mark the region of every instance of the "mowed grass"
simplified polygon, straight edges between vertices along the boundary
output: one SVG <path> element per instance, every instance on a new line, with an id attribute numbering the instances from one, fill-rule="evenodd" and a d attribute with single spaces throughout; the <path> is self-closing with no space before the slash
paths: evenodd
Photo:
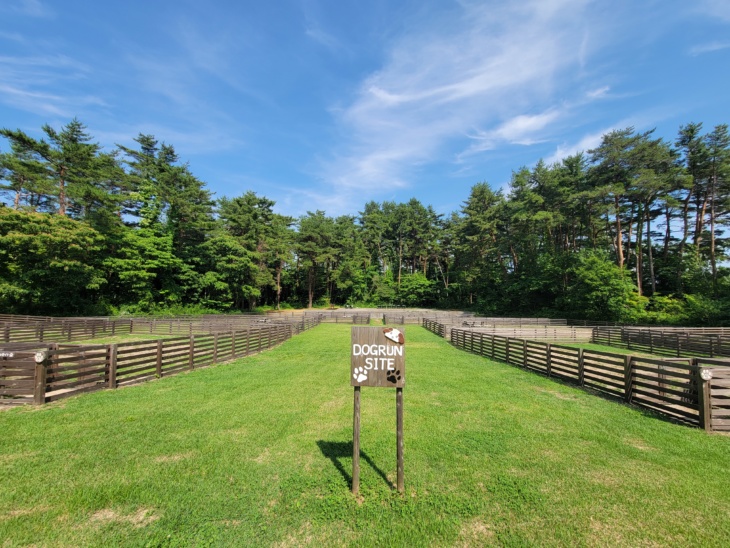
<path id="1" fill-rule="evenodd" d="M 39 408 L 17 409 L 0 413 L 0 544 L 4 546 L 481 546 L 485 545 L 688 546 L 727 546 L 730 542 L 730 439 L 674 424 L 531 373 L 460 351 L 420 327 L 406 326 L 405 451 L 406 493 L 396 492 L 395 390 L 380 388 L 362 388 L 361 489 L 357 499 L 350 492 L 353 391 L 349 383 L 350 326 L 325 323 L 267 352 L 245 359 L 128 388 L 85 395 Z"/>

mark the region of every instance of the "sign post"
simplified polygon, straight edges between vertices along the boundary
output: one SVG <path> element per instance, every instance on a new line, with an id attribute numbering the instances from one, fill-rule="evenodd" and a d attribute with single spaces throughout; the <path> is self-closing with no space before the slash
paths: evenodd
<path id="1" fill-rule="evenodd" d="M 403 455 L 404 451 L 403 434 L 403 388 L 405 384 L 405 338 L 403 330 L 393 328 L 367 327 L 353 327 L 351 334 L 351 384 L 354 388 L 353 448 L 352 494 L 359 493 L 360 422 L 360 399 L 362 386 L 385 387 L 396 387 L 396 424 L 397 446 L 397 488 L 399 492 L 404 492 L 404 474 Z"/>

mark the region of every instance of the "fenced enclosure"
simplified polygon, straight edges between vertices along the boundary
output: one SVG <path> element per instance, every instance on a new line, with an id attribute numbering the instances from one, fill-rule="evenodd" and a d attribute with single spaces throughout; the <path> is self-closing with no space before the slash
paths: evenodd
<path id="1" fill-rule="evenodd" d="M 501 361 L 587 388 L 664 415 L 684 423 L 716 431 L 730 431 L 730 361 L 695 357 L 659 359 L 575 348 L 553 343 L 499 335 L 478 329 L 451 328 L 433 320 L 423 319 L 423 327 L 449 339 L 454 346 L 494 360 Z"/>
<path id="2" fill-rule="evenodd" d="M 630 327 L 593 327 L 592 342 L 600 344 L 655 354 L 676 357 L 730 357 L 730 328 L 670 328 Z"/>
<path id="3" fill-rule="evenodd" d="M 366 314 L 360 311 L 350 310 L 324 311 L 308 311 L 310 310 L 304 312 L 304 318 L 316 319 L 318 321 L 322 323 L 347 323 L 351 324 L 355 323 L 354 318 L 358 318 Z"/>
<path id="4" fill-rule="evenodd" d="M 590 328 L 570 327 L 564 326 L 552 326 L 548 325 L 531 327 L 527 326 L 522 326 L 508 327 L 496 325 L 495 326 L 475 327 L 471 329 L 472 331 L 507 337 L 522 338 L 532 340 L 546 340 L 558 342 L 569 342 L 573 343 L 582 342 L 591 342 L 593 330 Z"/>
<path id="5" fill-rule="evenodd" d="M 305 318 L 318 318 L 321 322 L 330 323 L 358 323 L 355 318 L 359 319 L 365 315 L 375 322 L 391 325 L 400 325 L 407 324 L 420 325 L 424 317 L 459 323 L 462 319 L 474 317 L 473 313 L 457 311 L 438 311 L 422 309 L 408 309 L 400 307 L 396 312 L 390 309 L 355 308 L 331 310 L 307 310 L 302 313 Z M 291 312 L 283 312 L 284 317 L 291 315 Z M 270 314 L 274 317 L 279 314 Z"/>
<path id="6" fill-rule="evenodd" d="M 584 329 L 567 326 L 567 319 L 487 317 L 453 315 L 448 317 L 422 316 L 421 325 L 445 338 L 449 339 L 451 330 L 455 328 L 469 328 L 483 332 L 489 332 L 506 336 L 571 341 L 586 340 L 590 338 L 592 331 Z"/>
<path id="7" fill-rule="evenodd" d="M 13 343 L 0 345 L 0 405 L 43 404 L 86 392 L 128 385 L 250 355 L 275 346 L 290 338 L 294 331 L 292 326 L 274 323 L 249 327 L 245 330 L 113 344 L 77 345 L 58 343 Z"/>
<path id="8" fill-rule="evenodd" d="M 565 320 L 530 318 L 481 318 L 457 312 L 428 313 L 420 309 L 374 313 L 366 310 L 315 311 L 281 317 L 249 315 L 158 318 L 56 318 L 0 315 L 0 406 L 50 402 L 84 392 L 127 385 L 245 356 L 269 348 L 323 321 L 368 325 L 373 318 L 395 325 L 420 321 L 425 328 L 446 338 L 459 348 L 582 386 L 661 413 L 680 421 L 718 431 L 730 431 L 730 362 L 714 358 L 730 355 L 729 329 L 669 329 L 602 326 L 590 328 L 568 327 Z M 573 348 L 556 343 L 588 341 L 666 356 L 660 359 Z M 165 335 L 164 339 L 108 344 L 69 344 L 73 341 L 124 334 Z M 702 379 L 702 370 L 712 370 L 710 379 Z M 40 351 L 45 357 L 40 364 L 35 361 Z"/>
<path id="9" fill-rule="evenodd" d="M 730 411 L 730 390 L 723 392 L 730 378 L 730 361 L 703 362 L 696 358 L 672 359 L 657 359 L 587 350 L 548 343 L 501 336 L 461 329 L 451 329 L 451 341 L 455 346 L 471 352 L 553 377 L 621 399 L 625 402 L 649 409 L 686 423 L 708 429 L 723 426 L 722 421 Z M 708 369 L 711 364 L 712 378 L 706 380 L 701 377 L 702 369 Z"/>
<path id="10" fill-rule="evenodd" d="M 58 318 L 4 315 L 0 317 L 0 343 L 81 341 L 110 336 L 134 334 L 139 335 L 186 335 L 228 332 L 242 330 L 254 326 L 275 324 L 292 326 L 295 334 L 311 328 L 318 324 L 320 320 L 316 317 L 286 317 L 280 318 L 249 314 L 247 315 L 214 315 L 167 317 L 93 318 Z"/>

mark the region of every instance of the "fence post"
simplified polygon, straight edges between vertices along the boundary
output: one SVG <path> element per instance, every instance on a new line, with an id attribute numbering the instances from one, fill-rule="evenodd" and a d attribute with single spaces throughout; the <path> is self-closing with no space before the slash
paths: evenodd
<path id="1" fill-rule="evenodd" d="M 676 339 L 676 343 L 677 349 L 676 357 L 681 357 L 681 343 L 680 334 L 675 334 Z"/>
<path id="2" fill-rule="evenodd" d="M 231 358 L 235 358 L 236 356 L 236 332 L 232 330 L 231 335 Z"/>
<path id="3" fill-rule="evenodd" d="M 510 338 L 506 337 L 505 357 L 506 364 L 507 363 L 511 363 L 510 360 Z"/>
<path id="4" fill-rule="evenodd" d="M 624 392 L 625 390 L 624 398 L 627 403 L 631 403 L 632 395 L 632 367 L 634 356 L 628 355 L 624 359 Z"/>
<path id="5" fill-rule="evenodd" d="M 219 334 L 215 332 L 214 336 L 213 355 L 213 364 L 217 363 L 218 350 L 218 346 Z"/>
<path id="6" fill-rule="evenodd" d="M 189 340 L 189 368 L 190 370 L 194 369 L 194 340 L 195 336 L 194 335 L 190 335 Z"/>
<path id="7" fill-rule="evenodd" d="M 157 339 L 157 345 L 156 368 L 156 373 L 157 377 L 162 377 L 162 340 Z"/>
<path id="8" fill-rule="evenodd" d="M 696 367 L 695 372 L 696 376 L 699 414 L 700 427 L 708 432 L 712 431 L 711 387 L 712 373 L 712 369 L 705 367 Z M 697 364 L 697 358 L 693 360 L 693 365 Z"/>
<path id="9" fill-rule="evenodd" d="M 47 386 L 47 373 L 48 351 L 37 352 L 35 358 L 36 362 L 34 376 L 34 405 L 41 405 L 45 403 L 45 397 Z"/>
<path id="10" fill-rule="evenodd" d="M 113 389 L 117 387 L 117 355 L 118 351 L 117 344 L 109 344 L 107 347 L 107 351 L 108 361 L 107 365 L 108 371 L 108 387 Z"/>
<path id="11" fill-rule="evenodd" d="M 551 345 L 550 343 L 546 343 L 546 372 L 548 377 L 552 376 L 551 375 Z"/>
<path id="12" fill-rule="evenodd" d="M 578 381 L 580 386 L 584 386 L 585 378 L 585 370 L 584 351 L 581 347 L 578 351 Z"/>

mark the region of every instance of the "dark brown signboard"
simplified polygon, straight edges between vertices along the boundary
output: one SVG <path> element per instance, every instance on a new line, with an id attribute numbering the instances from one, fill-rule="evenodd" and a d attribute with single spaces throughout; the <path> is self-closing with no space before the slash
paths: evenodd
<path id="1" fill-rule="evenodd" d="M 405 384 L 405 334 L 403 328 L 377 327 L 352 327 L 351 338 L 351 386 L 391 387 L 403 388 Z"/>

